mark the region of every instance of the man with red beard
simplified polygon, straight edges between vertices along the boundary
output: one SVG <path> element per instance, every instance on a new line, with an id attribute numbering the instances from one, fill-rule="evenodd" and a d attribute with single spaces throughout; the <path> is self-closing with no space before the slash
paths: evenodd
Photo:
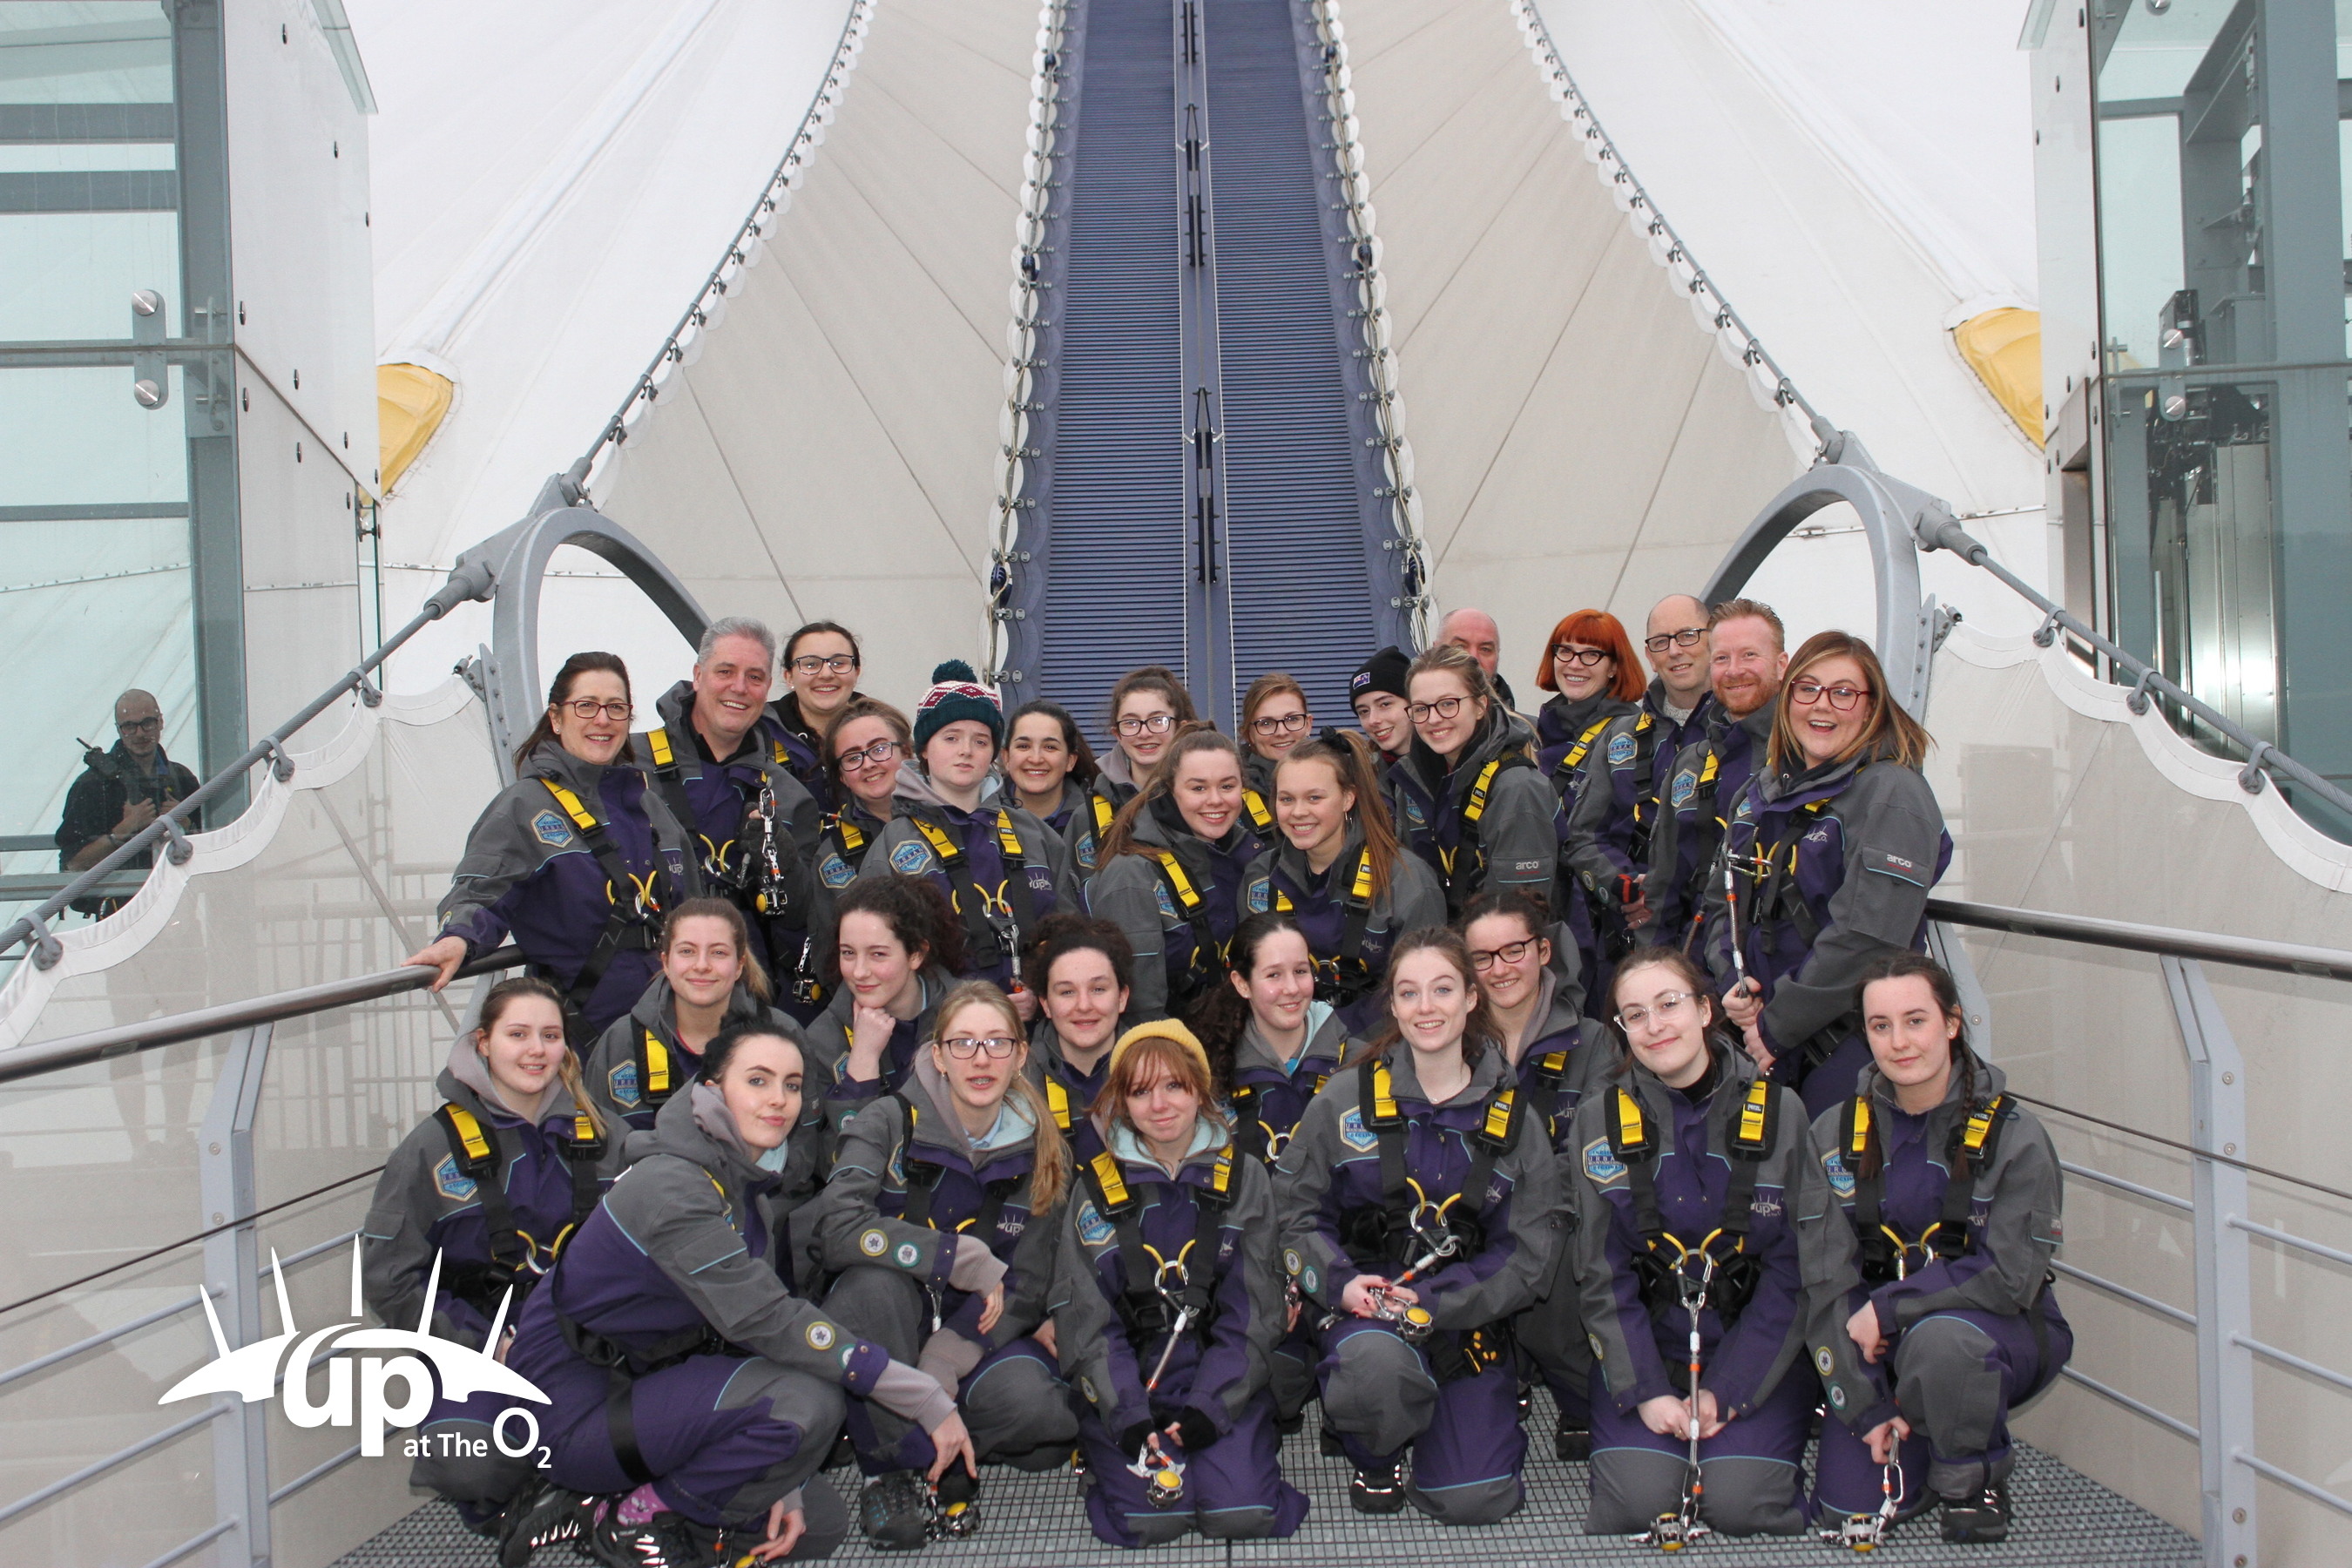
<path id="1" fill-rule="evenodd" d="M 1704 902 L 1702 884 L 1723 833 L 1718 803 L 1729 803 L 1748 782 L 1770 734 L 1774 705 L 1788 662 L 1782 621 L 1769 605 L 1740 597 L 1716 605 L 1707 616 L 1713 710 L 1707 718 L 1705 737 L 1685 746 L 1664 773 L 1661 806 L 1651 838 L 1647 897 L 1658 918 L 1657 941 L 1681 944 Z"/>

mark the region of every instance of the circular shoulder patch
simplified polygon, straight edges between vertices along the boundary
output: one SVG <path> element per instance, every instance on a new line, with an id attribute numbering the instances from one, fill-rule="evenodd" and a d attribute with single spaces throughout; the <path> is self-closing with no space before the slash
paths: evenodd
<path id="1" fill-rule="evenodd" d="M 919 1250 L 914 1243 L 902 1243 L 898 1248 L 896 1254 L 897 1260 L 902 1267 L 914 1268 L 919 1257 Z"/>
<path id="2" fill-rule="evenodd" d="M 1606 1355 L 1604 1344 L 1596 1333 L 1588 1332 L 1588 1342 L 1595 1361 L 1604 1361 Z"/>
<path id="3" fill-rule="evenodd" d="M 827 1350 L 834 1344 L 836 1336 L 835 1327 L 825 1321 L 819 1320 L 809 1323 L 804 1331 L 805 1341 L 811 1348 L 820 1352 Z"/>
<path id="4" fill-rule="evenodd" d="M 1832 1352 L 1827 1346 L 1817 1348 L 1815 1362 L 1821 1374 L 1826 1377 L 1833 1375 L 1834 1367 Z"/>
<path id="5" fill-rule="evenodd" d="M 869 1229 L 861 1236 L 859 1242 L 861 1251 L 868 1257 L 880 1258 L 889 1247 L 885 1233 L 877 1229 Z"/>
<path id="6" fill-rule="evenodd" d="M 1317 1291 L 1318 1284 L 1318 1271 L 1310 1266 L 1302 1270 L 1300 1277 L 1302 1289 L 1311 1296 Z"/>
<path id="7" fill-rule="evenodd" d="M 1304 1265 L 1299 1253 L 1295 1249 L 1286 1249 L 1283 1255 L 1283 1263 L 1286 1271 L 1294 1276 L 1299 1274 Z"/>
<path id="8" fill-rule="evenodd" d="M 1832 1384 L 1828 1390 L 1828 1396 L 1832 1405 L 1842 1411 L 1847 1404 L 1847 1397 L 1843 1386 Z"/>

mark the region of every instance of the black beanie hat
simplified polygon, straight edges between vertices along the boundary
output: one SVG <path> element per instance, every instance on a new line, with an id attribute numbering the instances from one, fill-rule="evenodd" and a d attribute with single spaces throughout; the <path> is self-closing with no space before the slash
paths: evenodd
<path id="1" fill-rule="evenodd" d="M 1347 695 L 1350 710 L 1355 700 L 1367 692 L 1383 692 L 1403 699 L 1408 697 L 1406 679 L 1411 661 L 1398 647 L 1391 646 L 1382 648 L 1360 666 L 1349 679 Z"/>

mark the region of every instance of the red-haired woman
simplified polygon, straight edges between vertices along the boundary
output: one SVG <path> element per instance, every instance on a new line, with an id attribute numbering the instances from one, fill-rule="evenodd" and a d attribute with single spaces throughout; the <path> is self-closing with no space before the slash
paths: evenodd
<path id="1" fill-rule="evenodd" d="M 1639 705 L 1644 688 L 1633 644 L 1621 623 L 1605 610 L 1583 609 L 1561 618 L 1548 643 L 1538 684 L 1555 693 L 1538 714 L 1538 759 L 1561 804 L 1559 874 L 1553 901 L 1575 935 L 1593 1005 L 1606 996 L 1609 959 L 1630 949 L 1651 918 L 1642 894 L 1643 863 L 1631 853 L 1638 806 L 1632 791 L 1654 741 L 1655 721 Z M 1629 793 L 1621 804 L 1615 795 L 1621 785 Z"/>
<path id="2" fill-rule="evenodd" d="M 1790 661 L 1764 761 L 1725 814 L 1727 826 L 1706 887 L 1703 950 L 1731 1022 L 1742 1030 L 1748 1052 L 1780 1081 L 1798 1086 L 1811 1116 L 1847 1100 L 1870 1054 L 1856 1013 L 1857 982 L 1872 959 L 1924 944 L 1927 893 L 1948 865 L 1952 847 L 1933 791 L 1919 770 L 1933 739 L 1888 690 L 1881 663 L 1866 641 L 1841 630 L 1809 638 Z"/>
<path id="3" fill-rule="evenodd" d="M 1085 1396 L 1080 1438 L 1088 1460 L 1087 1516 L 1099 1540 L 1127 1547 L 1171 1542 L 1193 1528 L 1214 1539 L 1289 1537 L 1307 1512 L 1307 1499 L 1283 1479 L 1265 1368 L 1288 1317 L 1276 1255 L 1273 1190 L 1265 1166 L 1236 1154 L 1230 1130 L 1217 1108 L 1204 1049 L 1182 1024 L 1164 1020 L 1138 1026 L 1118 1040 L 1091 1123 L 1103 1151 L 1084 1167 L 1064 1234 L 1053 1307 L 1062 1366 Z"/>

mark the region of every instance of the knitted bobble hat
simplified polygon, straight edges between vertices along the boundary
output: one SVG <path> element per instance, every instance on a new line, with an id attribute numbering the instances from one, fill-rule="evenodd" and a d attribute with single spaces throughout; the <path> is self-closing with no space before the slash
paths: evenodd
<path id="1" fill-rule="evenodd" d="M 1001 750 L 1004 740 L 1004 716 L 998 692 L 981 683 L 974 669 L 965 661 L 951 659 L 936 666 L 931 685 L 918 703 L 913 731 L 916 752 L 919 755 L 932 736 L 949 723 L 968 720 L 986 725 L 997 748 Z"/>

